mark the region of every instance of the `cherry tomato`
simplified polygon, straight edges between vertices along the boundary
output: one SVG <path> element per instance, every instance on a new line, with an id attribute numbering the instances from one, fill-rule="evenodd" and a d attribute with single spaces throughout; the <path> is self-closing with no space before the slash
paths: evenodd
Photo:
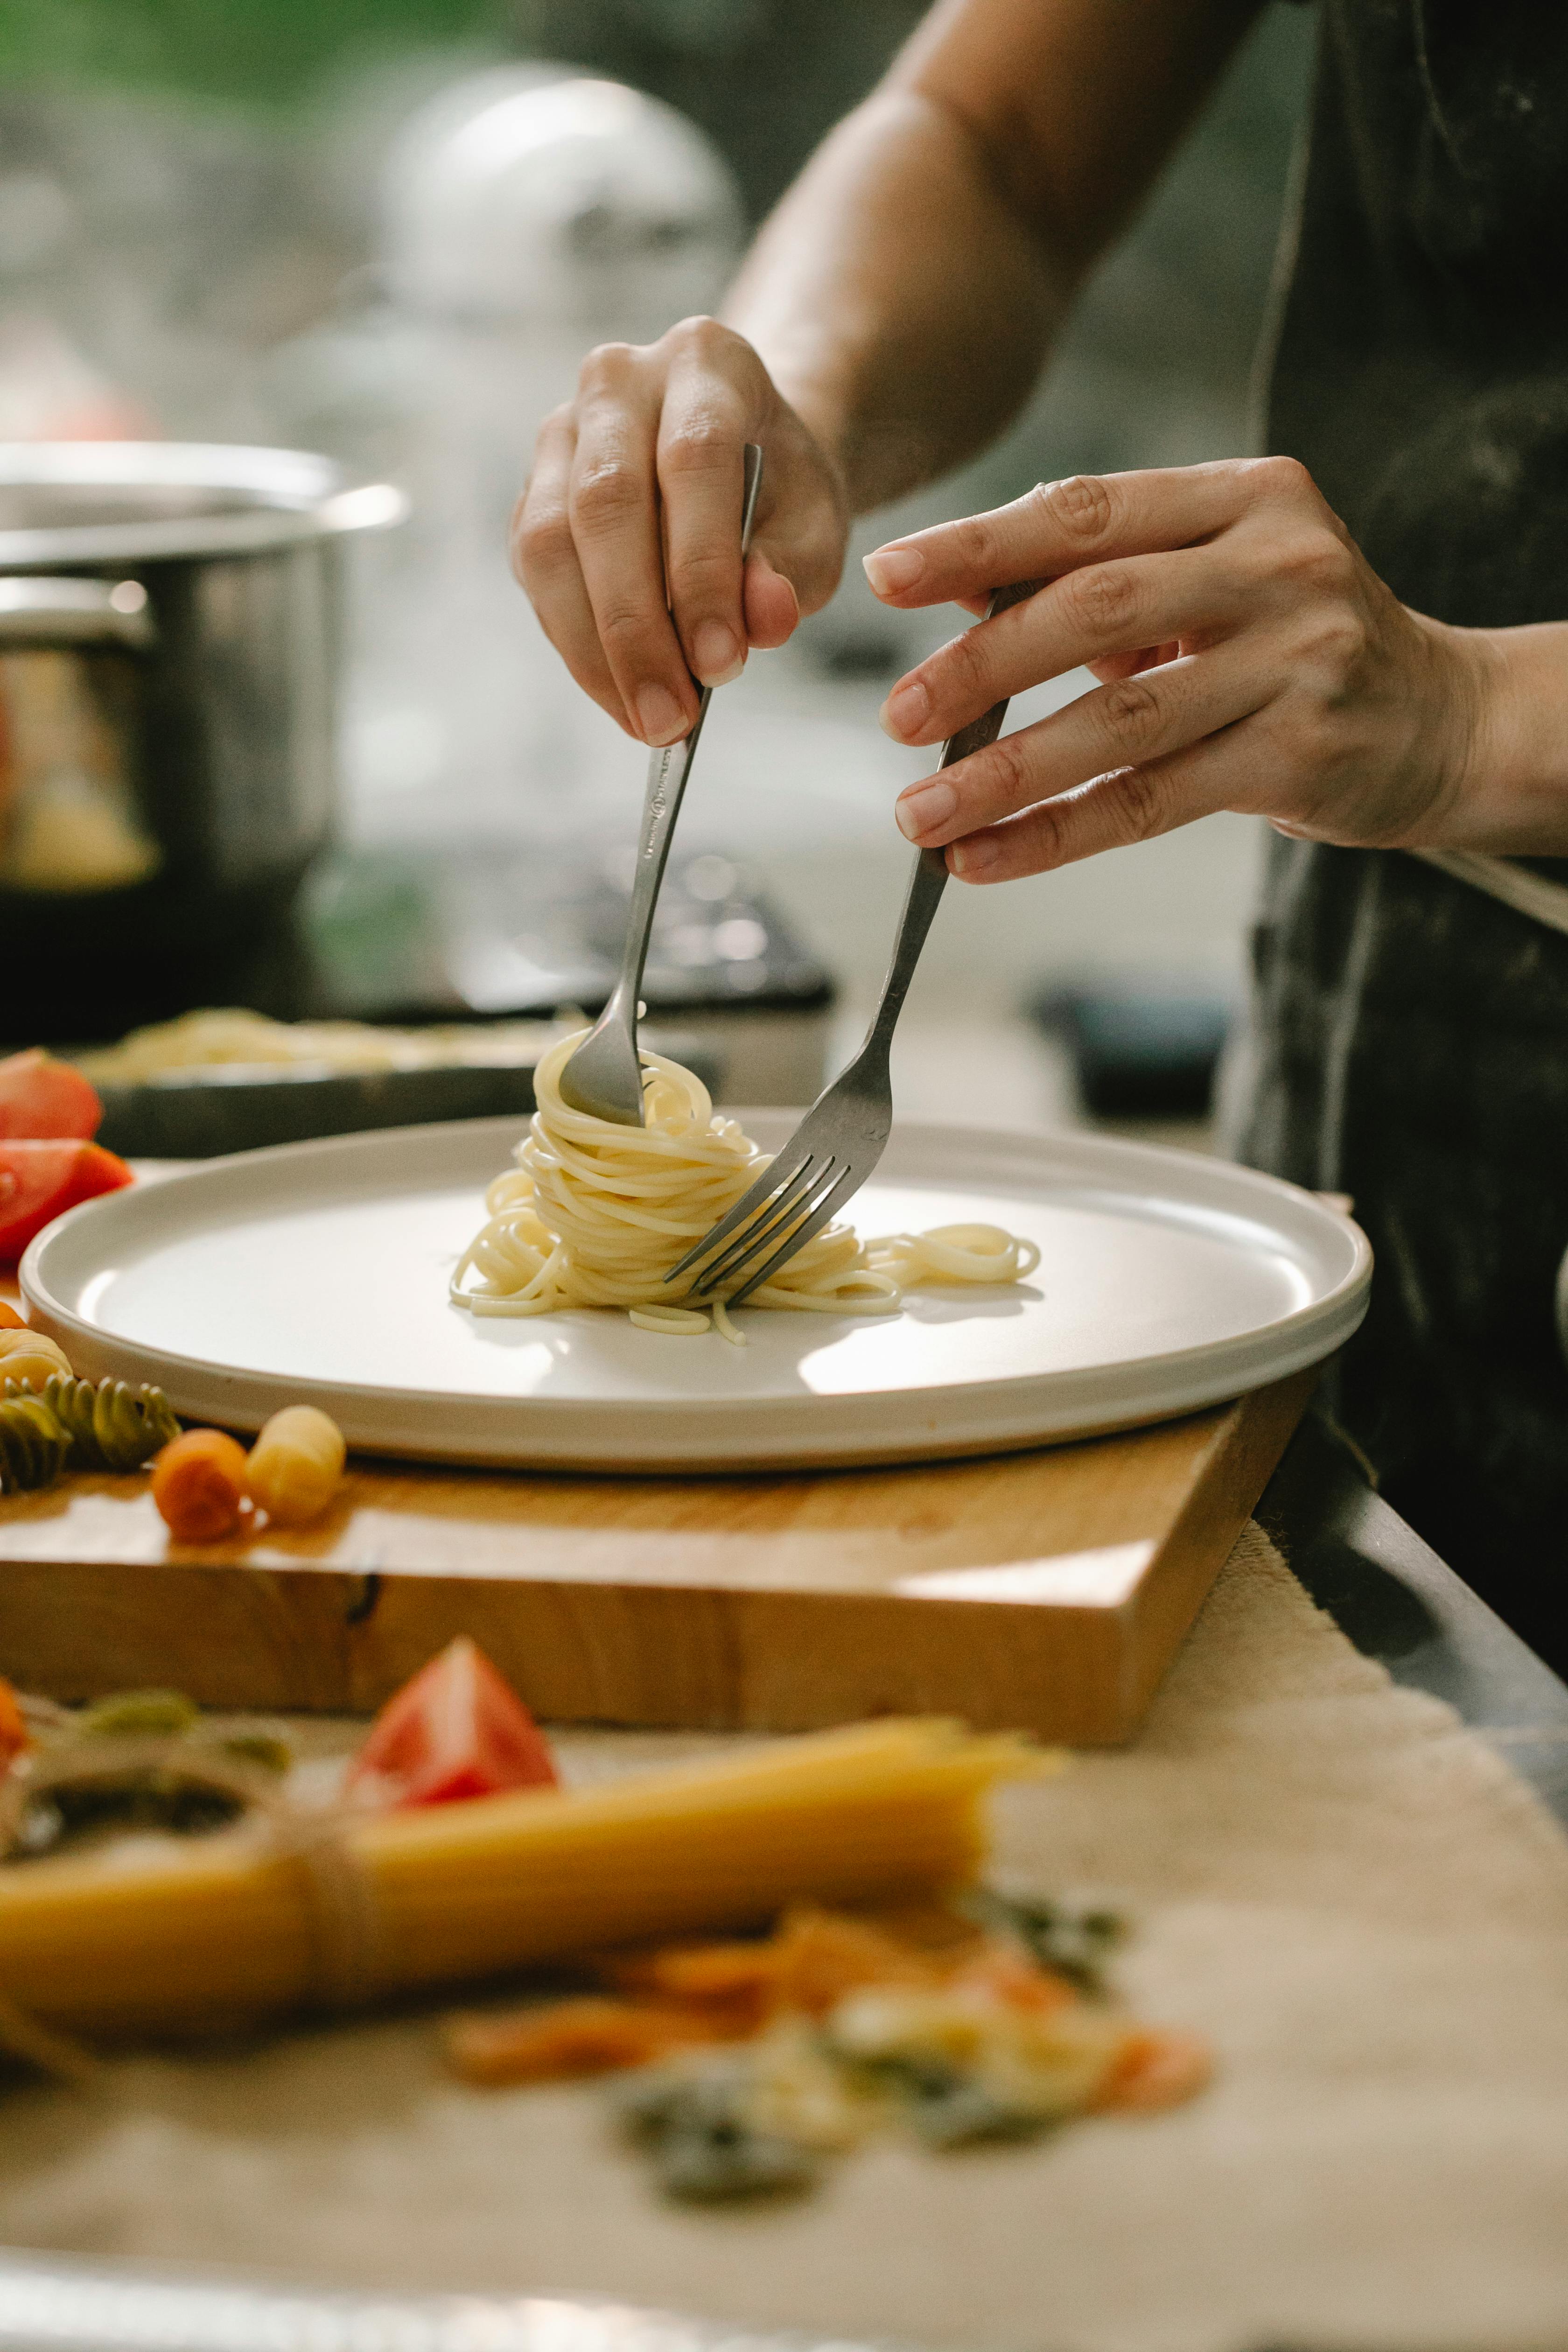
<path id="1" fill-rule="evenodd" d="M 102 1118 L 102 1105 L 89 1082 L 77 1068 L 37 1047 L 0 1060 L 0 1139 L 91 1139 Z"/>

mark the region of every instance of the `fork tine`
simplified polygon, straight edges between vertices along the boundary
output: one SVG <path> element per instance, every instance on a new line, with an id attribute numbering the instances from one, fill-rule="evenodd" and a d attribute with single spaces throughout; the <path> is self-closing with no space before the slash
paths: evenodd
<path id="1" fill-rule="evenodd" d="M 734 1292 L 725 1303 L 728 1308 L 739 1307 L 777 1270 L 810 1241 L 831 1219 L 841 1202 L 855 1190 L 858 1181 L 852 1164 L 845 1164 L 825 1193 L 819 1194 L 806 1216 L 777 1251 Z"/>
<path id="2" fill-rule="evenodd" d="M 810 1184 L 796 1196 L 790 1208 L 781 1215 L 770 1219 L 764 1228 L 752 1227 L 728 1251 L 722 1266 L 716 1276 L 700 1277 L 700 1288 L 707 1295 L 711 1284 L 745 1277 L 747 1268 L 752 1265 L 814 1209 L 843 1171 L 844 1162 L 832 1157 L 818 1168 Z"/>
<path id="3" fill-rule="evenodd" d="M 663 1280 L 675 1280 L 731 1235 L 742 1224 L 750 1222 L 772 1199 L 795 1183 L 813 1158 L 809 1152 L 793 1163 L 782 1165 L 776 1158 L 721 1220 L 718 1221 L 669 1270 Z"/>
<path id="4" fill-rule="evenodd" d="M 755 1220 L 731 1240 L 717 1261 L 711 1263 L 698 1275 L 695 1287 L 703 1293 L 728 1278 L 785 1230 L 793 1219 L 809 1208 L 813 1195 L 834 1166 L 842 1164 L 830 1158 L 826 1163 L 818 1163 L 813 1154 L 806 1159 L 792 1181 L 760 1212 Z"/>

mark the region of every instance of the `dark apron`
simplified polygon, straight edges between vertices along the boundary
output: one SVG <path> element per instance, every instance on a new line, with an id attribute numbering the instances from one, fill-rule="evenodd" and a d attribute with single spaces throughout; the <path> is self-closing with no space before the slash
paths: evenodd
<path id="1" fill-rule="evenodd" d="M 1235 1147 L 1238 1157 L 1311 1187 L 1351 1192 L 1378 1259 L 1370 1317 L 1330 1378 L 1327 1401 L 1377 1467 L 1387 1496 L 1538 1648 L 1568 1664 L 1568 1379 L 1553 1328 L 1553 1284 L 1568 1242 L 1568 939 L 1411 857 L 1274 839 L 1256 942 L 1253 1071 Z M 1568 10 L 1556 0 L 1325 0 L 1310 150 L 1273 362 L 1266 445 L 1304 461 L 1376 569 L 1405 603 L 1452 624 L 1495 626 L 1568 618 Z M 1568 861 L 1542 860 L 1538 871 L 1568 881 Z"/>

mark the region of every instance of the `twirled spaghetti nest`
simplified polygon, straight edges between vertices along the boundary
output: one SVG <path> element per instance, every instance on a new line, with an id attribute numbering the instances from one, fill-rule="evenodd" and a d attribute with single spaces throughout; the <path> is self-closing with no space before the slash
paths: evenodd
<path id="1" fill-rule="evenodd" d="M 666 1272 L 727 1213 L 771 1162 L 732 1119 L 715 1114 L 710 1095 L 696 1076 L 666 1057 L 644 1052 L 646 1125 L 635 1129 L 570 1108 L 559 1092 L 559 1075 L 583 1032 L 552 1046 L 535 1073 L 536 1110 L 516 1160 L 487 1191 L 488 1221 L 458 1261 L 449 1286 L 453 1301 L 477 1315 L 533 1316 L 581 1306 L 619 1307 L 646 1328 L 697 1334 L 710 1328 L 708 1312 L 684 1305 L 701 1273 L 668 1284 Z M 757 1307 L 858 1315 L 896 1313 L 907 1288 L 921 1280 L 1012 1282 L 1031 1272 L 1040 1255 L 1035 1245 L 988 1227 L 952 1227 L 930 1235 L 897 1235 L 864 1244 L 850 1226 L 835 1222 L 812 1237 L 747 1303 Z M 716 1297 L 713 1317 L 726 1337 L 740 1338 Z"/>

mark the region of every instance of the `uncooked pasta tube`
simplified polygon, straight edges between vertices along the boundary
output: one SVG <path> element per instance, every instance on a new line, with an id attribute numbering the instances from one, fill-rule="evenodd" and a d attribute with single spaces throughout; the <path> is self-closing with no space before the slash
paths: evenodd
<path id="1" fill-rule="evenodd" d="M 1047 1769 L 1049 1760 L 1017 1738 L 972 1737 L 945 1721 L 894 1719 L 575 1790 L 533 1790 L 338 1822 L 335 1837 L 250 1825 L 132 1865 L 98 1854 L 0 1866 L 0 1996 L 25 2015 L 71 2033 L 119 2037 L 256 2018 L 383 1991 L 459 1983 L 618 1943 L 763 1925 L 799 1899 L 847 1905 L 910 1896 L 971 1881 L 984 1855 L 984 1797 L 996 1782 Z"/>

